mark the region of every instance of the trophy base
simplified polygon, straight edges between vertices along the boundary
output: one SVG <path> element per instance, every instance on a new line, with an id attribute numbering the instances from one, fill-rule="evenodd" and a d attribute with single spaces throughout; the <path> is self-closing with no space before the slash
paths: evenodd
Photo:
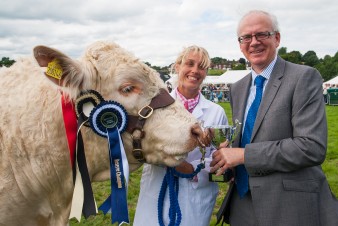
<path id="1" fill-rule="evenodd" d="M 212 182 L 226 182 L 230 181 L 233 177 L 233 171 L 229 169 L 225 171 L 225 173 L 219 176 L 216 176 L 216 173 L 209 173 L 209 181 Z"/>

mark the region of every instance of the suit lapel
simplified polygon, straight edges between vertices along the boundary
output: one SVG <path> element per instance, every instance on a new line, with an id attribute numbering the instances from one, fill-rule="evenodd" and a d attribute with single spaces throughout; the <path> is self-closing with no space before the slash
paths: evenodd
<path id="1" fill-rule="evenodd" d="M 252 134 L 251 141 L 253 140 L 265 116 L 273 101 L 274 100 L 279 89 L 281 84 L 281 78 L 283 77 L 283 73 L 285 66 L 285 61 L 278 57 L 275 65 L 270 77 L 267 85 L 265 89 L 261 104 L 258 111 L 257 116 L 253 130 Z"/>
<path id="2" fill-rule="evenodd" d="M 250 88 L 252 80 L 251 73 L 246 80 L 243 82 L 242 87 L 240 87 L 240 90 L 245 90 L 244 94 L 243 96 L 243 91 L 239 96 L 239 103 L 241 103 L 240 108 L 239 114 L 238 116 L 242 123 L 243 121 L 244 123 L 244 118 L 247 101 L 247 98 L 249 95 Z"/>
<path id="3" fill-rule="evenodd" d="M 242 124 L 240 130 L 233 144 L 235 146 L 239 146 L 239 141 L 241 140 L 244 117 L 246 106 L 247 98 L 249 94 L 252 78 L 252 77 L 251 73 L 247 74 L 243 79 L 231 86 L 231 102 L 233 123 L 237 118 Z"/>

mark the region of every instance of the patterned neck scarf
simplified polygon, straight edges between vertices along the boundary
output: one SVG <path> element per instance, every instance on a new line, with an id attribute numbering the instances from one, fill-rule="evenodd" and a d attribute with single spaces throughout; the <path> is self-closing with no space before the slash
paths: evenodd
<path id="1" fill-rule="evenodd" d="M 198 103 L 200 98 L 200 93 L 198 93 L 198 95 L 194 98 L 190 99 L 186 99 L 178 90 L 176 87 L 176 93 L 179 98 L 183 104 L 186 109 L 187 109 L 191 114 Z"/>

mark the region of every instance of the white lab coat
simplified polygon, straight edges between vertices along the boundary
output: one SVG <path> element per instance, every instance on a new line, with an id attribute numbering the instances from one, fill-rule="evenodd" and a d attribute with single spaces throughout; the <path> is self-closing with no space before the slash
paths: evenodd
<path id="1" fill-rule="evenodd" d="M 195 182 L 184 178 L 179 178 L 179 193 L 178 200 L 182 215 L 181 226 L 205 226 L 209 225 L 210 220 L 218 192 L 218 183 L 208 182 L 208 174 L 210 169 L 211 155 L 211 151 L 209 147 L 206 154 L 206 167 L 197 176 L 199 181 Z M 140 191 L 133 224 L 135 226 L 154 226 L 159 225 L 158 220 L 158 198 L 162 182 L 166 172 L 165 167 L 156 166 L 154 165 L 144 164 L 140 187 Z M 204 120 L 204 126 L 219 125 L 224 125 L 229 123 L 222 107 L 206 99 L 201 94 L 199 102 L 192 113 L 198 120 Z M 188 154 L 187 161 L 193 165 L 195 169 L 200 162 L 201 153 L 198 147 Z M 169 188 L 167 190 L 163 205 L 163 221 L 165 225 L 169 225 L 169 219 L 168 214 L 170 205 L 168 192 Z M 175 90 L 171 94 L 176 100 L 176 94 Z"/>

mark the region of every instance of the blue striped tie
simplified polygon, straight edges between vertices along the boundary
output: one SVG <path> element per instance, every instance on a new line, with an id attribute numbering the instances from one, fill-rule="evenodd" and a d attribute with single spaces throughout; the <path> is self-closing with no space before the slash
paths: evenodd
<path id="1" fill-rule="evenodd" d="M 245 145 L 250 143 L 250 141 L 257 113 L 262 97 L 263 90 L 263 86 L 265 79 L 265 78 L 261 76 L 257 76 L 255 79 L 256 91 L 256 95 L 254 100 L 248 112 L 246 120 L 242 138 L 241 141 L 241 147 L 245 147 Z M 236 167 L 236 178 L 235 178 L 237 190 L 241 198 L 243 198 L 248 191 L 248 175 L 244 165 L 240 165 Z"/>

